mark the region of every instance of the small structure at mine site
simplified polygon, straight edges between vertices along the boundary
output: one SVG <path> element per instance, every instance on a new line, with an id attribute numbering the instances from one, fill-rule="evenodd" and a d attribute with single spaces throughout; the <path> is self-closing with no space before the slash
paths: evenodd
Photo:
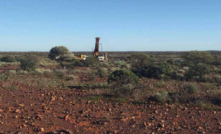
<path id="1" fill-rule="evenodd" d="M 101 62 L 107 62 L 108 61 L 107 52 L 105 53 L 102 52 L 102 49 L 100 53 L 99 49 L 99 45 L 103 45 L 100 43 L 99 44 L 100 38 L 101 37 L 96 37 L 95 40 L 96 40 L 95 43 L 95 49 L 93 51 L 93 56 L 99 60 Z M 75 58 L 79 60 L 86 60 L 88 56 L 83 54 L 75 54 Z"/>
<path id="2" fill-rule="evenodd" d="M 99 54 L 99 45 L 102 43 L 99 43 L 100 39 L 100 37 L 96 37 L 95 40 L 96 40 L 95 44 L 94 55 L 99 61 L 103 62 L 107 62 L 108 60 L 107 53 L 103 54 L 101 54 L 103 53 Z"/>
<path id="3" fill-rule="evenodd" d="M 87 60 L 85 59 L 89 56 L 81 54 L 76 54 L 75 57 L 76 59 L 81 60 Z"/>

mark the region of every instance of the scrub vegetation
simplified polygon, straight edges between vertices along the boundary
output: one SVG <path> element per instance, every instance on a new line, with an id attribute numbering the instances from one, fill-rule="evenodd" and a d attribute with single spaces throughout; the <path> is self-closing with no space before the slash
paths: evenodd
<path id="1" fill-rule="evenodd" d="M 181 122 L 189 115 L 195 115 L 195 112 L 199 110 L 204 114 L 198 116 L 205 122 L 209 121 L 204 117 L 209 116 L 216 118 L 220 121 L 221 113 L 221 53 L 217 52 L 200 52 L 200 51 L 169 53 L 160 52 L 124 53 L 110 52 L 109 57 L 109 62 L 99 62 L 96 58 L 91 55 L 85 60 L 76 59 L 73 53 L 63 46 L 52 47 L 49 53 L 0 53 L 0 91 L 1 96 L 4 100 L 0 109 L 9 114 L 11 116 L 3 116 L 3 120 L 0 121 L 6 124 L 14 115 L 17 125 L 11 132 L 19 131 L 26 132 L 26 128 L 29 128 L 31 132 L 54 132 L 63 131 L 68 133 L 69 130 L 63 129 L 61 125 L 57 124 L 58 131 L 53 124 L 51 128 L 48 124 L 40 125 L 41 119 L 37 122 L 27 117 L 21 118 L 21 113 L 29 115 L 38 118 L 42 115 L 49 120 L 55 118 L 70 124 L 65 127 L 73 132 L 83 132 L 84 126 L 89 126 L 94 130 L 100 133 L 108 133 L 111 129 L 114 120 L 120 120 L 118 124 L 125 128 L 124 132 L 143 132 L 147 130 L 154 132 L 172 132 L 164 126 L 169 124 L 174 130 L 178 127 L 169 121 L 165 122 L 152 120 L 148 122 L 151 115 L 156 116 L 163 111 L 174 113 L 165 115 L 169 118 L 175 118 L 175 112 L 178 116 L 177 110 L 183 114 L 181 121 L 177 123 L 182 126 Z M 201 128 L 195 127 L 190 124 L 189 128 L 181 128 L 176 132 L 181 132 L 186 131 L 195 133 L 209 130 L 215 133 L 219 131 L 220 124 L 216 122 L 217 126 Z M 9 94 L 13 94 L 17 100 L 22 95 L 26 96 L 14 105 L 13 97 L 9 98 Z M 53 105 L 64 105 L 64 109 L 56 110 L 53 117 Z M 44 111 L 39 111 L 38 115 L 34 115 L 38 112 L 30 112 L 31 109 L 41 109 L 40 105 Z M 132 129 L 130 125 L 134 121 L 141 125 Z M 96 117 L 92 107 L 96 105 L 97 111 L 101 111 L 96 115 L 101 117 Z M 71 113 L 73 107 L 79 111 L 73 115 Z M 76 124 L 77 128 L 72 129 L 71 124 Z M 103 127 L 102 123 L 107 124 L 107 128 Z M 19 105 L 24 103 L 24 109 Z M 6 133 L 3 127 L 1 132 Z M 12 112 L 9 112 L 10 107 L 12 107 Z M 144 113 L 149 113 L 147 118 Z M 25 119 L 27 123 L 20 123 L 24 121 Z M 84 132 L 91 132 L 89 129 Z M 136 115 L 136 111 L 141 114 Z M 32 123 L 36 125 L 27 125 Z M 152 128 L 161 128 L 156 130 Z M 189 123 L 194 122 L 192 119 Z"/>

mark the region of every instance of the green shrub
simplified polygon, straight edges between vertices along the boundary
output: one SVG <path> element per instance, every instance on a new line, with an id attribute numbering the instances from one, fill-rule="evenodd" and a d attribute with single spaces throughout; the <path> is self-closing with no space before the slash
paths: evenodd
<path id="1" fill-rule="evenodd" d="M 55 76 L 60 79 L 64 79 L 65 77 L 65 73 L 63 72 L 54 72 Z"/>
<path id="2" fill-rule="evenodd" d="M 78 76 L 74 75 L 70 75 L 66 76 L 66 78 L 67 82 L 69 80 L 77 80 L 78 78 Z"/>
<path id="3" fill-rule="evenodd" d="M 137 75 L 140 77 L 152 78 L 159 79 L 163 78 L 165 79 L 172 78 L 176 78 L 175 73 L 175 71 L 173 71 L 177 68 L 176 67 L 167 63 L 163 63 L 158 66 L 159 65 L 152 65 L 154 64 L 144 66 L 139 68 L 133 69 L 132 71 Z"/>
<path id="4" fill-rule="evenodd" d="M 198 89 L 195 85 L 191 84 L 187 84 L 187 86 L 186 84 L 184 88 L 186 92 L 190 94 L 194 94 L 198 92 Z"/>
<path id="5" fill-rule="evenodd" d="M 84 89 L 88 89 L 92 86 L 90 84 L 86 83 L 87 84 L 83 84 L 82 87 Z"/>
<path id="6" fill-rule="evenodd" d="M 147 66 L 146 66 L 132 70 L 134 73 L 140 77 L 153 78 L 155 78 L 160 79 L 162 74 L 163 74 L 163 72 L 161 68 L 155 65 L 149 65 Z"/>
<path id="7" fill-rule="evenodd" d="M 15 62 L 15 60 L 16 62 L 15 57 L 11 56 L 5 56 L 1 58 L 1 61 L 4 62 Z"/>
<path id="8" fill-rule="evenodd" d="M 19 62 L 20 62 L 26 58 L 22 56 L 15 56 L 15 60 Z"/>
<path id="9" fill-rule="evenodd" d="M 38 62 L 38 58 L 35 56 L 31 56 L 31 55 L 26 57 L 22 60 L 21 60 L 20 64 L 21 62 L 20 66 L 22 70 L 29 71 L 35 71 L 36 67 L 37 69 Z"/>
<path id="10" fill-rule="evenodd" d="M 130 96 L 132 95 L 134 90 L 135 90 L 135 86 L 140 82 L 139 77 L 137 76 L 132 72 L 128 70 L 118 70 L 116 71 L 115 71 L 110 75 L 108 79 L 108 83 L 110 84 L 110 93 L 116 96 L 120 96 L 124 97 L 126 96 Z"/>
<path id="11" fill-rule="evenodd" d="M 84 61 L 76 59 L 74 59 L 73 62 L 73 66 L 80 66 L 78 67 L 86 66 L 84 63 Z"/>
<path id="12" fill-rule="evenodd" d="M 134 69 L 142 67 L 148 65 L 152 64 L 154 62 L 154 58 L 146 54 L 142 53 L 134 53 L 136 54 L 132 54 L 126 58 L 128 59 L 128 60 L 131 64 L 132 68 L 134 68 Z"/>
<path id="13" fill-rule="evenodd" d="M 87 59 L 82 61 L 85 67 L 86 66 L 97 66 L 99 63 L 98 59 L 94 57 L 87 57 Z"/>
<path id="14" fill-rule="evenodd" d="M 186 74 L 186 78 L 189 79 L 197 78 L 199 80 L 203 80 L 203 77 L 206 76 L 204 75 L 208 73 L 208 69 L 207 65 L 200 63 L 194 66 L 191 66 Z"/>
<path id="15" fill-rule="evenodd" d="M 17 73 L 16 70 L 9 70 L 8 73 L 11 74 L 16 74 Z"/>
<path id="16" fill-rule="evenodd" d="M 163 104 L 166 103 L 171 102 L 172 101 L 169 95 L 168 96 L 168 92 L 164 91 L 160 91 L 162 92 L 157 92 L 154 96 L 154 100 Z"/>
<path id="17" fill-rule="evenodd" d="M 74 58 L 74 54 L 73 54 L 68 50 L 69 49 L 64 46 L 56 46 L 52 48 L 51 49 L 49 53 L 48 57 L 53 60 L 59 60 L 63 61 L 66 60 L 70 60 Z"/>
<path id="18" fill-rule="evenodd" d="M 161 78 L 172 78 L 174 73 L 175 73 L 174 69 L 175 71 L 175 66 L 173 66 L 167 63 L 162 63 L 160 66 L 161 72 L 162 70 Z"/>
<path id="19" fill-rule="evenodd" d="M 40 68 L 36 68 L 35 71 L 37 73 L 42 74 L 46 72 L 52 73 L 51 72 L 51 70 L 49 69 Z"/>
<path id="20" fill-rule="evenodd" d="M 92 89 L 97 89 L 95 88 L 102 89 L 109 87 L 108 86 L 108 84 L 106 83 L 93 83 L 91 86 Z"/>
<path id="21" fill-rule="evenodd" d="M 184 60 L 183 64 L 188 66 L 192 66 L 196 65 L 200 63 L 208 64 L 212 64 L 211 63 L 214 59 L 214 58 L 211 54 L 210 52 L 204 52 L 196 51 L 192 51 L 190 52 L 189 52 L 182 56 L 182 57 Z"/>
<path id="22" fill-rule="evenodd" d="M 134 89 L 135 91 L 135 86 L 131 84 L 127 83 L 129 84 L 118 85 L 120 84 L 114 84 L 110 86 L 110 92 L 108 92 L 116 97 L 125 97 L 132 96 L 133 94 Z"/>
<path id="23" fill-rule="evenodd" d="M 128 84 L 136 84 L 140 82 L 138 81 L 140 81 L 138 76 L 137 76 L 132 72 L 128 70 L 118 70 L 116 71 L 115 71 L 109 76 L 108 81 L 109 84 L 113 83 Z"/>
<path id="24" fill-rule="evenodd" d="M 221 76 L 216 76 L 215 79 L 216 82 L 221 84 Z"/>
<path id="25" fill-rule="evenodd" d="M 201 99 L 198 99 L 194 101 L 193 104 L 194 106 L 206 108 L 209 109 L 207 108 L 211 108 L 211 104 L 212 105 L 210 101 Z"/>
<path id="26" fill-rule="evenodd" d="M 108 73 L 107 69 L 106 68 L 98 67 L 97 71 L 97 75 L 102 78 L 103 78 L 107 77 Z"/>
<path id="27" fill-rule="evenodd" d="M 161 69 L 164 75 L 165 73 L 166 75 L 172 73 L 174 71 L 174 67 L 171 65 L 166 63 L 162 63 L 160 66 Z"/>

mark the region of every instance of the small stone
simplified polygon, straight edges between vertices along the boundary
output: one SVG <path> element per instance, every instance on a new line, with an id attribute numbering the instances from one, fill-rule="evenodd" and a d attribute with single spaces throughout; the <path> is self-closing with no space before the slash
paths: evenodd
<path id="1" fill-rule="evenodd" d="M 24 107 L 24 104 L 19 104 L 19 107 Z"/>
<path id="2" fill-rule="evenodd" d="M 32 127 L 35 127 L 35 123 L 33 121 L 31 124 Z"/>
<path id="3" fill-rule="evenodd" d="M 43 120 L 43 117 L 39 114 L 37 114 L 35 118 L 41 120 Z"/>
<path id="4" fill-rule="evenodd" d="M 44 128 L 40 128 L 40 131 L 43 132 L 46 130 Z"/>
<path id="5" fill-rule="evenodd" d="M 51 101 L 55 101 L 56 97 L 53 96 L 51 99 Z"/>
<path id="6" fill-rule="evenodd" d="M 189 110 L 186 108 L 181 109 L 184 111 Z"/>
<path id="7" fill-rule="evenodd" d="M 8 111 L 11 112 L 12 112 L 14 108 L 13 107 L 9 107 Z"/>
<path id="8" fill-rule="evenodd" d="M 15 113 L 21 113 L 21 112 L 18 108 L 17 110 L 16 108 Z"/>
<path id="9" fill-rule="evenodd" d="M 164 128 L 166 126 L 163 124 L 158 124 L 158 127 Z"/>
<path id="10" fill-rule="evenodd" d="M 66 121 L 69 120 L 69 116 L 67 114 L 64 118 Z"/>
<path id="11" fill-rule="evenodd" d="M 198 127 L 199 131 L 200 130 L 204 129 L 202 127 Z"/>

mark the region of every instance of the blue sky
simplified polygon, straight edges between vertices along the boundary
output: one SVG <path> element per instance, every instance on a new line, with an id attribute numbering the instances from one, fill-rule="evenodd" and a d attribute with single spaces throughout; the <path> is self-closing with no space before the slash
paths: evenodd
<path id="1" fill-rule="evenodd" d="M 201 50 L 221 50 L 221 0 L 0 0 L 0 51 L 49 51 L 52 47 L 62 45 L 68 48 L 72 51 L 91 51 L 95 43 L 95 37 L 100 36 L 103 50 L 108 51 L 178 51 Z"/>

